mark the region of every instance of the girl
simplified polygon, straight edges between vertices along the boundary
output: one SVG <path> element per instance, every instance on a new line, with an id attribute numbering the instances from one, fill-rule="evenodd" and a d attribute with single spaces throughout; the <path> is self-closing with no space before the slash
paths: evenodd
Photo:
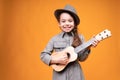
<path id="1" fill-rule="evenodd" d="M 50 65 L 55 64 L 66 64 L 68 61 L 68 55 L 66 54 L 63 55 L 58 57 L 54 56 L 51 56 L 51 55 L 53 51 L 58 52 L 62 51 L 64 49 L 68 46 L 73 46 L 75 48 L 83 43 L 84 43 L 84 39 L 82 35 L 80 34 L 78 34 L 77 28 L 78 24 L 79 26 L 80 20 L 75 10 L 72 6 L 68 5 L 67 5 L 63 8 L 65 9 L 59 9 L 55 10 L 54 14 L 59 24 L 59 26 L 62 32 L 52 38 L 48 43 L 45 49 L 41 52 L 41 56 L 40 56 L 42 61 L 46 64 L 50 66 Z M 83 50 L 76 54 L 78 54 L 78 59 L 73 62 L 69 63 L 65 68 L 65 69 L 59 72 L 58 72 L 54 70 L 53 71 L 53 80 L 84 80 L 83 72 L 82 71 L 81 67 L 79 63 L 79 61 L 85 61 L 88 56 L 90 52 L 90 47 L 92 46 L 89 46 L 89 47 Z M 99 43 L 97 42 L 99 41 L 95 40 L 92 45 L 93 46 L 95 46 Z"/>

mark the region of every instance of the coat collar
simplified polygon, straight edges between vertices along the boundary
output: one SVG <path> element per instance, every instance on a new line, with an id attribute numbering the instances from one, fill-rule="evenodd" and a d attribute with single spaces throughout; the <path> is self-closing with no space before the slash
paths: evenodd
<path id="1" fill-rule="evenodd" d="M 68 36 L 72 36 L 73 38 L 74 34 L 73 32 L 65 33 L 67 32 L 62 32 L 61 35 L 62 39 L 63 38 L 67 35 Z"/>

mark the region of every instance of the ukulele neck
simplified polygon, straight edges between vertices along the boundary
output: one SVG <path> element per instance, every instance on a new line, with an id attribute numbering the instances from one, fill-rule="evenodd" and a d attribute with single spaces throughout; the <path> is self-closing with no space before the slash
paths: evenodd
<path id="1" fill-rule="evenodd" d="M 90 46 L 91 46 L 92 43 L 94 39 L 93 38 L 88 41 L 75 48 L 75 53 L 78 53 L 83 50 Z"/>

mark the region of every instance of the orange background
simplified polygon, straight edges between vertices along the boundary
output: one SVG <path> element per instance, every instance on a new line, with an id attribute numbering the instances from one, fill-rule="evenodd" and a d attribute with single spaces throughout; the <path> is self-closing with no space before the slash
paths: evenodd
<path id="1" fill-rule="evenodd" d="M 41 51 L 43 50 L 47 43 L 50 38 L 60 32 L 57 22 L 53 14 L 55 9 L 59 8 L 63 8 L 66 4 L 70 4 L 74 6 L 76 9 L 81 20 L 81 24 L 79 26 L 79 31 L 84 35 L 86 40 L 87 40 L 95 34 L 96 34 L 107 28 L 107 29 L 111 30 L 113 36 L 101 42 L 100 43 L 96 48 L 92 48 L 92 51 L 90 55 L 86 61 L 81 63 L 85 76 L 86 80 L 120 80 L 120 51 L 119 53 L 120 47 L 120 38 L 119 34 L 120 20 L 120 1 L 118 0 L 0 0 L 0 80 L 51 80 L 52 76 L 52 68 L 47 66 L 41 61 L 39 56 Z"/>

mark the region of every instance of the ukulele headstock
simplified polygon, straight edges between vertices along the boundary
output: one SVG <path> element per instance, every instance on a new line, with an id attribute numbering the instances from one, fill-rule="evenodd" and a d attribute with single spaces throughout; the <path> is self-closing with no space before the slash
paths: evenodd
<path id="1" fill-rule="evenodd" d="M 107 38 L 111 36 L 111 31 L 110 31 L 107 29 L 104 30 L 95 36 L 95 38 L 99 41 L 100 41 Z"/>

